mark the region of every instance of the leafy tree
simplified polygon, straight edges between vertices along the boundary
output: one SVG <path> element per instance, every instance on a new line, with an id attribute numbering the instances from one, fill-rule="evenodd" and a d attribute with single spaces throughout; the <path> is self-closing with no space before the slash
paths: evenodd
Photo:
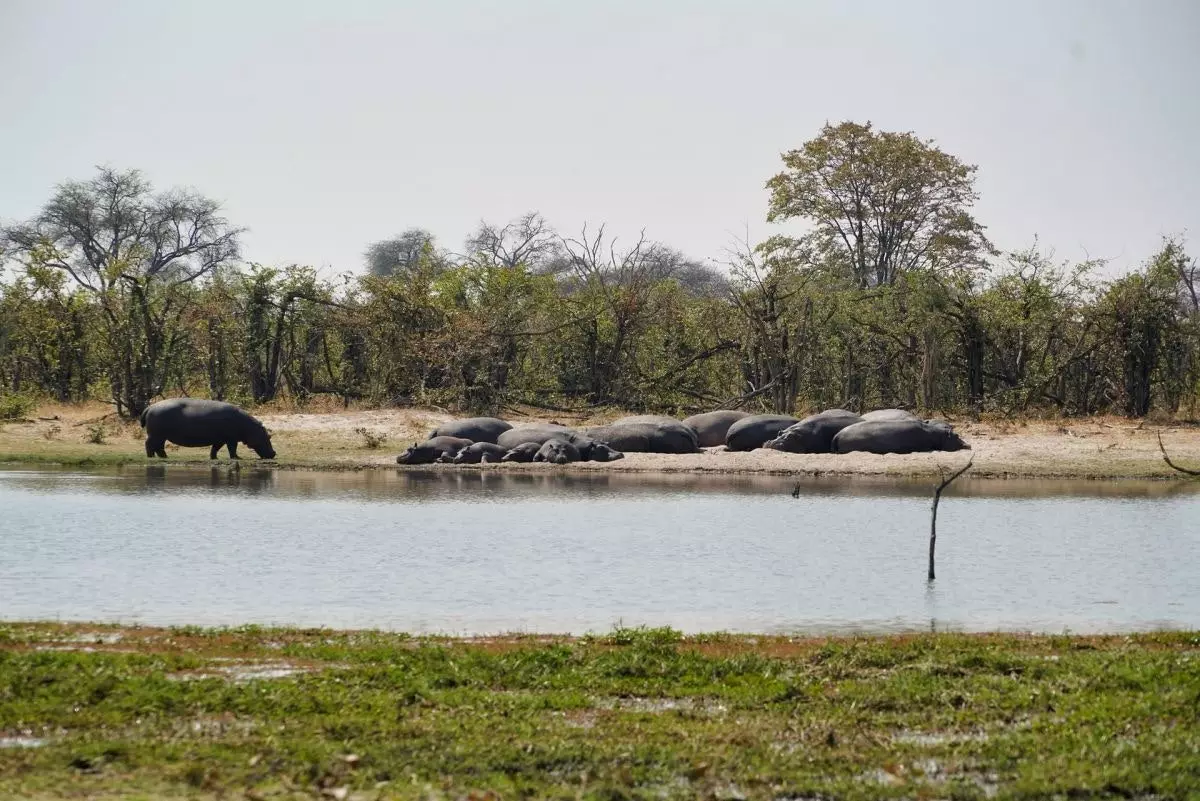
<path id="1" fill-rule="evenodd" d="M 372 276 L 383 277 L 407 274 L 417 269 L 433 267 L 440 270 L 448 266 L 448 257 L 438 249 L 435 236 L 425 229 L 414 227 L 406 230 L 398 236 L 375 242 L 368 246 L 365 255 L 368 271 Z"/>

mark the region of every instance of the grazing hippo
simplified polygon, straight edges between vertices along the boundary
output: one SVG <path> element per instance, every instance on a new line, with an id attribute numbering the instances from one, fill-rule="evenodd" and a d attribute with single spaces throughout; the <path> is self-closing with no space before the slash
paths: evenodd
<path id="1" fill-rule="evenodd" d="M 530 442 L 525 442 L 507 451 L 500 460 L 503 462 L 514 462 L 521 463 L 532 462 L 544 443 Z"/>
<path id="2" fill-rule="evenodd" d="M 725 443 L 729 451 L 749 451 L 762 447 L 766 442 L 775 438 L 783 431 L 801 420 L 789 415 L 771 415 L 763 414 L 747 416 L 733 423 L 728 430 Z"/>
<path id="3" fill-rule="evenodd" d="M 863 451 L 879 454 L 900 454 L 935 451 L 955 451 L 971 448 L 945 423 L 929 423 L 919 420 L 885 420 L 881 421 L 864 421 L 844 428 L 833 438 L 833 451 L 837 453 L 849 453 L 855 451 Z"/>
<path id="4" fill-rule="evenodd" d="M 728 430 L 732 424 L 748 416 L 747 412 L 732 410 L 719 410 L 698 414 L 684 419 L 683 423 L 696 431 L 698 447 L 708 447 L 725 445 Z"/>
<path id="5" fill-rule="evenodd" d="M 533 458 L 533 462 L 545 462 L 553 464 L 563 464 L 580 461 L 580 451 L 574 444 L 561 439 L 551 439 L 543 443 Z"/>
<path id="6" fill-rule="evenodd" d="M 499 419 L 490 417 L 477 417 L 450 421 L 439 425 L 429 434 L 429 439 L 441 436 L 448 436 L 467 439 L 477 443 L 497 443 L 498 436 L 512 428 L 511 424 Z"/>
<path id="7" fill-rule="evenodd" d="M 500 462 L 508 450 L 494 443 L 479 441 L 465 447 L 452 457 L 451 461 L 456 464 L 473 464 L 495 462 Z"/>
<path id="8" fill-rule="evenodd" d="M 692 429 L 678 421 L 672 421 L 672 424 L 660 423 L 632 423 L 589 428 L 584 431 L 585 436 L 621 452 L 643 452 L 677 454 L 696 453 L 698 449 L 695 433 Z"/>
<path id="9" fill-rule="evenodd" d="M 189 398 L 175 398 L 154 403 L 142 412 L 138 420 L 146 432 L 145 449 L 148 457 L 158 456 L 166 459 L 165 442 L 185 447 L 210 447 L 210 459 L 216 459 L 221 446 L 227 447 L 230 459 L 238 459 L 236 451 L 239 442 L 247 444 L 260 458 L 274 459 L 276 455 L 269 434 L 261 422 L 239 407 L 226 402 Z"/>
<path id="10" fill-rule="evenodd" d="M 897 409 L 884 409 L 867 412 L 861 415 L 863 421 L 873 422 L 876 421 L 914 421 L 919 419 L 913 414 L 905 410 Z"/>
<path id="11" fill-rule="evenodd" d="M 763 447 L 791 453 L 829 453 L 832 449 L 832 442 L 835 435 L 843 429 L 856 423 L 862 422 L 862 418 L 851 412 L 839 409 L 832 409 L 809 416 L 784 430 L 775 438 L 765 443 Z"/>
<path id="12" fill-rule="evenodd" d="M 536 423 L 509 429 L 500 434 L 496 440 L 497 444 L 508 449 L 512 449 L 521 444 L 535 442 L 539 445 L 552 438 L 570 439 L 579 435 L 575 430 L 558 424 Z"/>
<path id="13" fill-rule="evenodd" d="M 419 444 L 415 443 L 396 459 L 397 463 L 410 465 L 435 463 L 442 456 L 447 455 L 452 458 L 460 451 L 473 443 L 468 439 L 446 436 L 437 436 Z"/>

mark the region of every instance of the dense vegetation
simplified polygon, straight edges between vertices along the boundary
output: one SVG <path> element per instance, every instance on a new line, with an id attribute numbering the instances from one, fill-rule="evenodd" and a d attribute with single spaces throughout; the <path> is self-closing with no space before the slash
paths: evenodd
<path id="1" fill-rule="evenodd" d="M 156 193 L 139 173 L 102 169 L 93 179 L 62 184 L 35 218 L 0 231 L 6 275 L 0 286 L 0 406 L 13 415 L 27 397 L 112 400 L 121 414 L 134 417 L 157 396 L 189 393 L 253 404 L 288 396 L 301 404 L 319 393 L 377 404 L 434 404 L 466 412 L 496 412 L 508 405 L 619 407 L 674 412 L 729 405 L 789 412 L 821 407 L 907 407 L 933 413 L 1194 414 L 1200 388 L 1200 272 L 1179 239 L 1170 239 L 1136 271 L 1111 281 L 1097 278 L 1098 263 L 1062 264 L 1037 245 L 1013 251 L 998 250 L 973 215 L 975 169 L 918 137 L 848 122 L 827 127 L 800 148 L 783 155 L 783 170 L 767 182 L 770 221 L 803 223 L 809 233 L 741 244 L 717 269 L 658 241 L 616 242 L 603 228 L 562 236 L 534 212 L 506 225 L 482 224 L 454 254 L 418 228 L 366 248 L 367 272 L 330 282 L 304 266 L 271 267 L 241 262 L 236 229 L 211 200 L 184 191 Z"/>

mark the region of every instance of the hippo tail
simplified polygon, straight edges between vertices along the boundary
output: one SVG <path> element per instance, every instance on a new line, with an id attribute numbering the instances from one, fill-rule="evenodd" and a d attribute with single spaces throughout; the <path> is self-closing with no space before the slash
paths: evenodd
<path id="1" fill-rule="evenodd" d="M 139 416 L 139 423 L 142 428 L 146 427 L 148 411 L 148 406 Z"/>

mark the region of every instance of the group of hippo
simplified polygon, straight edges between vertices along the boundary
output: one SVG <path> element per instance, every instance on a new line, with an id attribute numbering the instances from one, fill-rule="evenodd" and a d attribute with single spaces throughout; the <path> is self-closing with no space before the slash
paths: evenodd
<path id="1" fill-rule="evenodd" d="M 791 453 L 847 453 L 858 450 L 879 454 L 961 450 L 969 447 L 947 422 L 921 419 L 907 411 L 896 409 L 878 410 L 861 415 L 834 408 L 801 419 L 786 415 L 751 414 L 732 410 L 718 410 L 678 420 L 658 415 L 627 416 L 607 425 L 575 429 L 555 423 L 539 423 L 517 426 L 496 418 L 480 417 L 451 421 L 435 428 L 424 443 L 416 443 L 397 458 L 396 463 L 410 465 L 443 462 L 470 464 L 493 462 L 543 462 L 562 464 L 578 461 L 608 462 L 623 458 L 626 452 L 685 454 L 720 446 L 730 451 L 750 451 L 761 447 Z"/>

